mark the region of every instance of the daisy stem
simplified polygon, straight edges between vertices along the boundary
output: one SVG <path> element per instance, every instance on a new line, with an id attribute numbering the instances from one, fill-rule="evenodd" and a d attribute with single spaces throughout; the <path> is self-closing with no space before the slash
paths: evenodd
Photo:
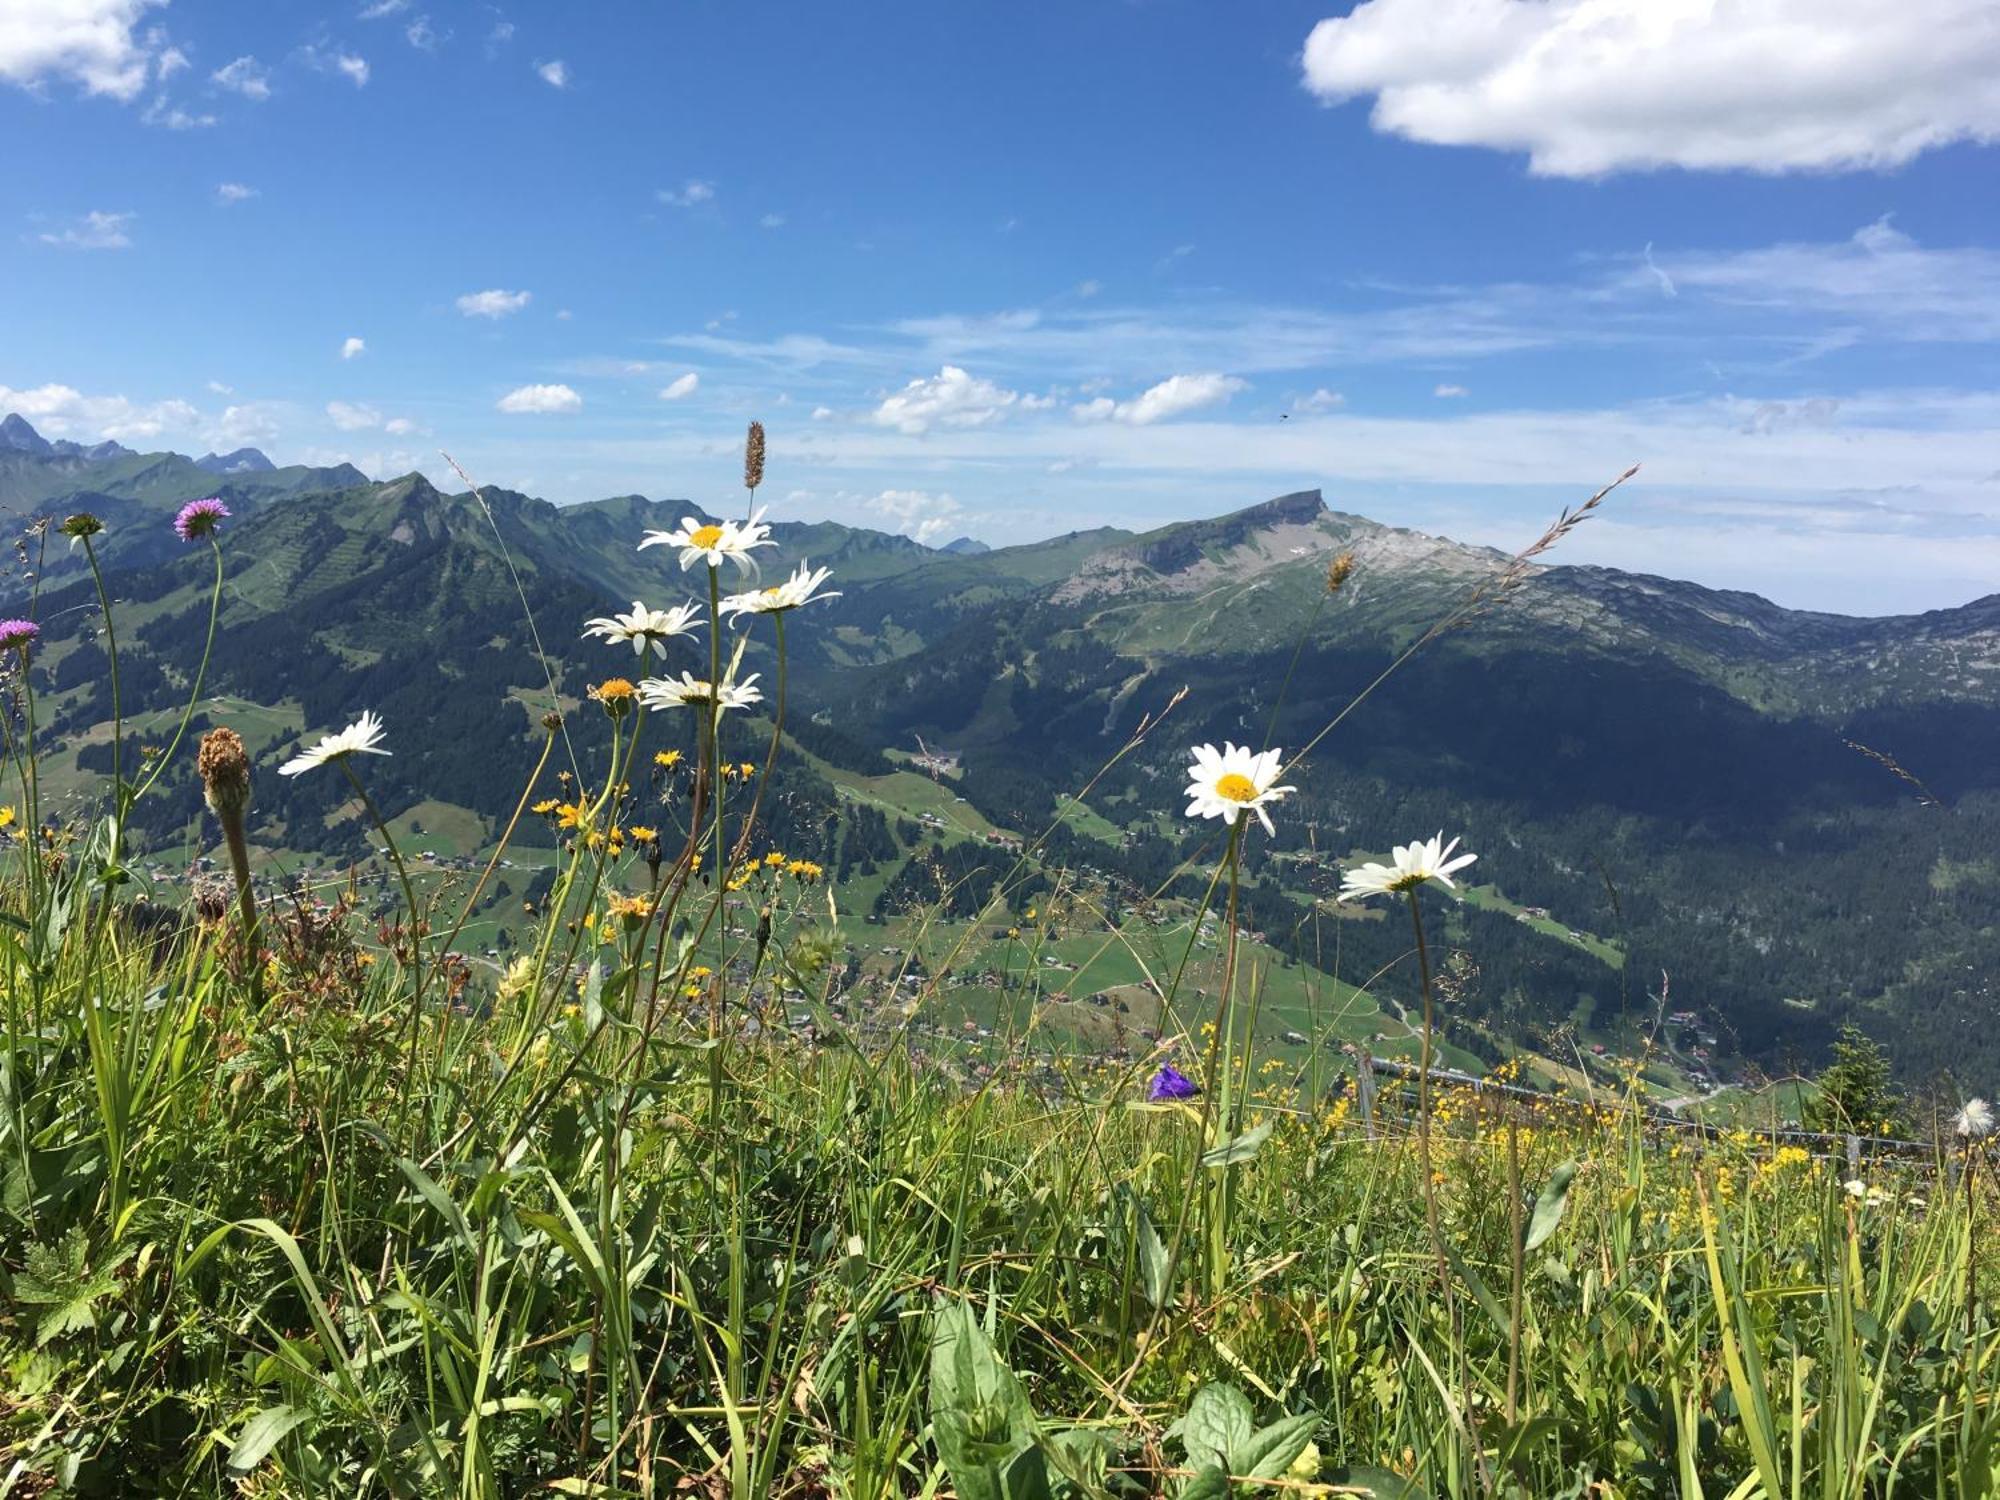
<path id="1" fill-rule="evenodd" d="M 787 655 L 785 635 L 785 612 L 779 611 L 772 615 L 776 632 L 777 662 L 777 679 L 772 734 L 763 771 L 753 792 L 750 808 L 743 820 L 732 855 L 732 863 L 740 862 L 745 855 L 765 791 L 779 755 L 786 704 L 787 682 Z"/>
<path id="2" fill-rule="evenodd" d="M 719 914 L 727 898 L 728 869 L 724 865 L 724 797 L 719 735 L 722 683 L 719 576 L 717 567 L 711 563 L 708 569 L 709 624 L 711 665 L 706 740 L 707 774 L 712 803 L 714 905 L 710 910 Z M 720 1019 L 723 980 L 728 966 L 719 955 L 709 989 L 708 1022 L 711 1132 L 720 1133 L 724 1071 Z M 726 944 L 726 917 L 719 924 Z"/>
<path id="3" fill-rule="evenodd" d="M 414 983 L 412 1006 L 413 1018 L 420 1013 L 425 981 L 422 959 L 422 919 L 421 912 L 406 865 L 385 818 L 361 781 L 351 768 L 349 755 L 341 754 L 337 761 L 382 836 L 399 878 L 409 914 L 411 937 L 411 961 Z"/>
<path id="4" fill-rule="evenodd" d="M 1418 1123 L 1419 1161 L 1427 1230 L 1434 1254 L 1436 1271 L 1452 1334 L 1454 1351 L 1464 1351 L 1459 1313 L 1437 1207 L 1431 1136 L 1431 1076 L 1435 1019 L 1433 977 L 1419 899 L 1420 886 L 1412 885 L 1407 890 L 1420 972 L 1423 1023 L 1420 1041 Z M 1481 1474 L 1486 1475 L 1485 1456 L 1476 1439 L 1471 1446 Z M 1463 1406 L 1469 1429 L 1477 1433 L 1470 1399 Z"/>

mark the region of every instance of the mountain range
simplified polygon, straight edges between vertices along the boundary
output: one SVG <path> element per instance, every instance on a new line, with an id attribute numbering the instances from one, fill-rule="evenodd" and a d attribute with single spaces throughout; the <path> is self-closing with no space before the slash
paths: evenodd
<path id="1" fill-rule="evenodd" d="M 1445 944 L 1467 956 L 1448 1025 L 1460 1046 L 1494 1055 L 1524 1038 L 1545 1049 L 1613 1035 L 1636 1049 L 1670 1012 L 1699 1013 L 1718 1053 L 1778 1071 L 1814 1061 L 1842 1021 L 1879 1034 L 1908 1074 L 1991 1087 L 2000 1068 L 2000 594 L 1916 617 L 1862 618 L 1786 610 L 1755 596 L 1605 568 L 1542 565 L 1389 677 L 1294 770 L 1277 837 L 1253 859 L 1244 909 L 1266 934 L 1310 935 L 1302 961 L 1365 978 L 1403 951 L 1395 925 L 1328 902 L 1343 860 L 1445 827 L 1481 853 L 1475 895 L 1451 908 Z M 838 522 L 777 521 L 767 569 L 830 565 L 841 596 L 804 614 L 790 636 L 788 731 L 801 752 L 771 815 L 788 848 L 868 875 L 879 908 L 923 896 L 939 869 L 992 877 L 992 841 L 1057 827 L 1042 866 L 1090 870 L 1124 904 L 1187 888 L 1173 873 L 1214 832 L 1179 817 L 1185 746 L 1210 739 L 1298 746 L 1317 735 L 1431 624 L 1508 566 L 1502 554 L 1330 509 L 1308 490 L 1143 534 L 1104 527 L 1013 547 L 931 546 Z M 200 650 L 211 573 L 165 525 L 184 499 L 220 492 L 233 509 L 209 714 L 242 729 L 263 762 L 371 707 L 392 726 L 375 790 L 394 816 L 462 819 L 475 838 L 505 822 L 538 750 L 552 683 L 583 761 L 603 729 L 582 688 L 634 659 L 578 636 L 583 619 L 637 599 L 663 607 L 693 593 L 666 549 L 637 553 L 639 535 L 701 508 L 633 495 L 562 507 L 503 489 L 448 495 L 417 474 L 377 484 L 350 467 L 275 467 L 253 450 L 203 459 L 46 443 L 18 416 L 0 424 L 0 524 L 90 508 L 108 523 L 100 551 L 119 604 L 127 715 L 164 714 Z M 50 547 L 40 583 L 51 743 L 81 773 L 103 768 L 109 672 L 91 620 L 92 586 Z M 268 849 L 341 856 L 362 847 L 335 785 L 259 781 L 257 835 Z M 909 770 L 918 747 L 953 758 L 948 788 L 987 833 L 972 835 L 898 807 L 887 788 L 929 785 Z M 164 849 L 199 833 L 191 789 L 158 800 L 139 833 Z M 743 670 L 776 675 L 761 636 Z M 25 607 L 28 584 L 7 583 L 0 613 Z M 1345 553 L 1352 575 L 1330 595 L 1327 566 Z M 1150 715 L 1157 725 L 1127 754 L 1120 749 Z"/>

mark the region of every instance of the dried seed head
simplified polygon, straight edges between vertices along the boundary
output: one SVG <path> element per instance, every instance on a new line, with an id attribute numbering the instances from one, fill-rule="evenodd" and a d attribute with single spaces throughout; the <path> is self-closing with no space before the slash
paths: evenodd
<path id="1" fill-rule="evenodd" d="M 218 923 L 227 915 L 231 893 L 229 884 L 218 876 L 204 876 L 197 879 L 193 888 L 193 902 L 198 919 L 206 923 Z"/>
<path id="2" fill-rule="evenodd" d="M 98 534 L 104 529 L 102 521 L 92 513 L 80 512 L 71 515 L 64 520 L 60 528 L 63 534 L 73 539 L 80 539 Z"/>
<path id="3" fill-rule="evenodd" d="M 562 727 L 562 717 L 559 712 L 552 710 L 544 713 L 541 720 L 542 727 L 547 731 L 554 732 Z"/>
<path id="4" fill-rule="evenodd" d="M 745 450 L 744 482 L 746 489 L 754 491 L 763 483 L 766 446 L 765 432 L 761 421 L 753 421 L 749 424 Z"/>
<path id="5" fill-rule="evenodd" d="M 200 744 L 196 765 L 208 806 L 221 818 L 239 817 L 249 803 L 251 786 L 251 764 L 242 739 L 235 731 L 226 727 L 219 727 L 206 732 Z"/>
<path id="6" fill-rule="evenodd" d="M 1329 596 L 1337 594 L 1351 576 L 1355 566 L 1355 557 L 1352 551 L 1341 551 L 1328 566 L 1325 583 L 1326 591 Z"/>

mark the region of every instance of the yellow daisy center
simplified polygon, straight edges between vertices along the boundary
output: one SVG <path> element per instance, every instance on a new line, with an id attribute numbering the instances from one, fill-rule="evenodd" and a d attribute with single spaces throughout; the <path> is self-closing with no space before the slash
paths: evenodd
<path id="1" fill-rule="evenodd" d="M 601 701 L 611 702 L 630 699 L 634 696 L 635 688 L 629 680 L 621 678 L 611 678 L 601 683 L 594 689 L 594 695 Z"/>
<path id="2" fill-rule="evenodd" d="M 692 547 L 704 549 L 713 548 L 721 541 L 724 534 L 721 526 L 716 524 L 706 524 L 690 533 L 689 542 Z"/>
<path id="3" fill-rule="evenodd" d="M 1214 787 L 1215 794 L 1222 798 L 1239 803 L 1253 803 L 1259 795 L 1258 789 L 1253 781 L 1241 774 L 1229 773 L 1219 778 Z"/>

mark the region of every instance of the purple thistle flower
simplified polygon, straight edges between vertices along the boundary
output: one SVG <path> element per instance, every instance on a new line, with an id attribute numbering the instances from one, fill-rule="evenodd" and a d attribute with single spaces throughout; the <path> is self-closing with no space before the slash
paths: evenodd
<path id="1" fill-rule="evenodd" d="M 39 626 L 32 621 L 17 618 L 0 620 L 0 650 L 15 649 L 25 650 L 38 639 L 40 633 Z"/>
<path id="2" fill-rule="evenodd" d="M 1188 1099 L 1201 1093 L 1200 1087 L 1171 1064 L 1163 1064 L 1151 1079 L 1147 1094 L 1148 1100 L 1156 1102 Z"/>
<path id="3" fill-rule="evenodd" d="M 172 525 L 176 533 L 185 543 L 210 535 L 222 520 L 229 518 L 231 513 L 219 497 L 209 497 L 189 502 L 180 509 Z"/>

